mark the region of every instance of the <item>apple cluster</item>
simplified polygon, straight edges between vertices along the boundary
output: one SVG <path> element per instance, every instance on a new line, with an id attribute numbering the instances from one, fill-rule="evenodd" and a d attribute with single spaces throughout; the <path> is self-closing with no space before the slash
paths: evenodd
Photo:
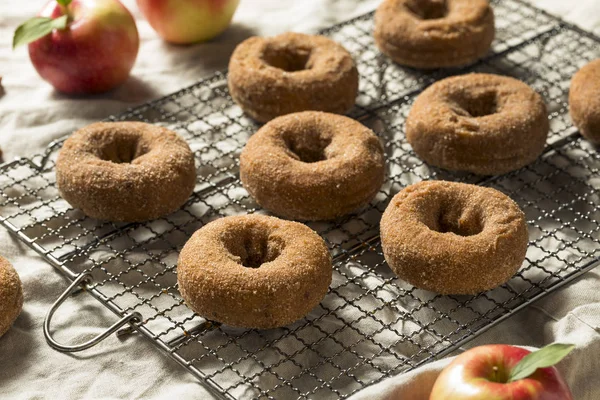
<path id="1" fill-rule="evenodd" d="M 50 0 L 36 17 L 29 20 L 16 29 L 12 47 L 28 44 L 29 55 L 33 65 L 42 78 L 52 84 L 57 90 L 69 94 L 89 94 L 105 92 L 119 86 L 128 78 L 139 51 L 139 36 L 134 17 L 119 0 Z M 240 0 L 137 0 L 138 6 L 150 24 L 162 38 L 172 43 L 185 44 L 208 40 L 227 29 Z"/>

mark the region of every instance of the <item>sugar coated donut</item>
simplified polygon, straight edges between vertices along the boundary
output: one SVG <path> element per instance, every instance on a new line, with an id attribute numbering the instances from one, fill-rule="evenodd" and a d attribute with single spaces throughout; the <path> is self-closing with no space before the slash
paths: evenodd
<path id="1" fill-rule="evenodd" d="M 193 155 L 187 143 L 175 133 L 165 128 L 138 122 L 93 123 L 77 131 L 66 140 L 59 154 L 56 166 L 57 185 L 63 198 L 74 207 L 80 209 L 88 216 L 104 220 L 133 222 L 154 219 L 174 211 L 184 203 L 193 191 L 196 175 Z"/>
<path id="2" fill-rule="evenodd" d="M 23 292 L 21 282 L 17 273 L 11 264 L 4 258 L 0 256 L 0 337 L 5 334 L 12 325 L 21 312 L 23 303 Z"/>
<path id="3" fill-rule="evenodd" d="M 282 217 L 303 220 L 329 220 L 346 214 L 368 203 L 377 193 L 384 179 L 384 157 L 382 147 L 378 139 L 372 131 L 358 122 L 343 116 L 319 112 L 302 112 L 279 117 L 265 125 L 249 139 L 240 156 L 240 177 L 245 188 L 261 206 Z"/>
<path id="4" fill-rule="evenodd" d="M 431 165 L 451 170 L 464 171 L 482 175 L 497 175 L 521 168 L 535 160 L 544 149 L 549 129 L 549 123 L 546 108 L 541 96 L 524 83 L 510 77 L 488 74 L 470 74 L 443 79 L 433 84 L 419 95 L 413 105 L 406 120 L 406 137 L 417 155 Z"/>
<path id="5" fill-rule="evenodd" d="M 397 276 L 417 287 L 443 294 L 474 294 L 491 289 L 505 282 L 516 273 L 524 260 L 528 243 L 527 227 L 523 213 L 515 202 L 498 190 L 466 184 L 441 181 L 427 181 L 408 186 L 394 197 L 383 214 L 381 222 L 381 241 L 386 261 Z"/>
<path id="6" fill-rule="evenodd" d="M 489 50 L 495 34 L 493 11 L 487 0 L 385 0 L 379 7 L 375 15 L 375 28 L 374 35 L 376 43 L 382 52 L 399 64 L 412 67 L 426 69 L 461 66 L 471 64 L 484 56 Z"/>
<path id="7" fill-rule="evenodd" d="M 569 100 L 570 114 L 574 124 L 579 130 L 584 137 L 594 144 L 600 145 L 600 58 L 589 63 L 580 69 L 572 78 L 569 96 Z"/>
<path id="8" fill-rule="evenodd" d="M 295 33 L 286 33 L 271 38 L 253 37 L 246 40 L 237 46 L 230 59 L 228 80 L 229 90 L 232 97 L 248 115 L 260 122 L 266 122 L 281 115 L 308 110 L 315 110 L 343 114 L 350 110 L 354 105 L 358 89 L 358 72 L 350 53 L 339 44 L 325 37 Z"/>
<path id="9" fill-rule="evenodd" d="M 208 319 L 239 327 L 265 329 L 284 326 L 301 318 L 311 311 L 324 298 L 332 279 L 332 260 L 324 241 L 313 231 L 305 225 L 272 217 L 254 214 L 221 218 L 208 224 L 196 232 L 185 245 L 180 254 L 177 269 L 178 282 L 180 293 L 192 310 Z"/>

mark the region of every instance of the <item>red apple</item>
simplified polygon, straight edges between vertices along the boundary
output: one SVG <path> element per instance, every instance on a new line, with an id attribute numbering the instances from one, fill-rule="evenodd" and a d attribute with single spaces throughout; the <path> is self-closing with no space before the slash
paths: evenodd
<path id="1" fill-rule="evenodd" d="M 164 40 L 178 44 L 185 44 L 209 40 L 224 31 L 228 27 L 240 0 L 137 0 L 138 6 L 152 27 Z"/>
<path id="2" fill-rule="evenodd" d="M 572 400 L 571 392 L 555 367 L 539 368 L 525 378 L 509 382 L 510 374 L 517 365 L 530 351 L 517 347 L 506 345 L 485 345 L 468 350 L 452 361 L 442 372 L 436 381 L 430 396 L 430 400 Z"/>
<path id="3" fill-rule="evenodd" d="M 139 38 L 134 19 L 128 10 L 117 0 L 74 0 L 65 7 L 54 0 L 50 0 L 38 15 L 42 17 L 57 18 L 68 14 L 67 24 L 64 29 L 55 29 L 50 33 L 28 44 L 30 58 L 39 75 L 60 91 L 71 94 L 84 94 L 105 92 L 123 83 L 128 77 L 137 56 L 139 45 Z"/>

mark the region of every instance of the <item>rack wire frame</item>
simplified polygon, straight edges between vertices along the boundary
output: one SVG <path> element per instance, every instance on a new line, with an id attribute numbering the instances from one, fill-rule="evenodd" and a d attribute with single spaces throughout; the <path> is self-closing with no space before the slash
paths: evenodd
<path id="1" fill-rule="evenodd" d="M 178 92 L 130 110 L 108 120 L 138 120 L 167 126 L 186 138 L 197 159 L 198 181 L 193 195 L 180 210 L 168 216 L 143 224 L 120 224 L 89 219 L 61 199 L 55 186 L 54 161 L 64 139 L 51 144 L 44 154 L 0 165 L 0 223 L 72 280 L 86 272 L 93 277 L 86 290 L 119 317 L 139 311 L 144 319 L 121 333 L 139 332 L 197 377 L 204 386 L 221 398 L 344 398 L 388 376 L 407 371 L 449 353 L 525 307 L 595 267 L 600 259 L 599 154 L 569 123 L 567 97 L 570 78 L 582 65 L 600 56 L 600 39 L 519 0 L 493 0 L 498 35 L 488 56 L 470 68 L 426 72 L 396 66 L 377 51 L 372 38 L 372 12 L 322 31 L 351 51 L 357 62 L 361 81 L 357 103 L 350 115 L 373 129 L 381 138 L 387 157 L 387 179 L 372 204 L 340 220 L 308 224 L 324 238 L 334 257 L 333 281 L 324 301 L 302 320 L 283 328 L 262 331 L 237 329 L 204 319 L 187 309 L 176 288 L 176 255 L 192 232 L 218 217 L 255 212 L 264 213 L 243 189 L 238 176 L 238 156 L 244 144 L 257 127 L 232 101 L 226 88 L 226 72 L 221 72 Z M 396 278 L 386 264 L 378 241 L 378 221 L 390 198 L 405 186 L 423 179 L 444 179 L 491 186 L 511 196 L 524 210 L 529 225 L 530 245 L 524 265 L 507 284 L 476 296 L 443 296 L 417 289 Z M 490 72 L 514 76 L 528 83 L 544 96 L 549 112 L 551 131 L 545 151 L 535 163 L 506 175 L 484 179 L 473 175 L 454 173 L 431 167 L 419 160 L 405 140 L 403 123 L 414 98 L 428 85 L 442 77 L 473 71 Z"/>

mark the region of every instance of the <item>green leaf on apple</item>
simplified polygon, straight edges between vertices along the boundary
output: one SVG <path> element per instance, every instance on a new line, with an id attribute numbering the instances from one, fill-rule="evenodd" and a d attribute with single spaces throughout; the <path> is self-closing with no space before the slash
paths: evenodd
<path id="1" fill-rule="evenodd" d="M 553 343 L 539 350 L 533 352 L 524 357 L 515 367 L 511 372 L 508 382 L 512 382 L 518 380 L 527 378 L 539 368 L 551 367 L 559 362 L 573 350 L 575 346 L 570 344 Z"/>
<path id="2" fill-rule="evenodd" d="M 49 34 L 55 29 L 65 29 L 68 22 L 68 15 L 64 15 L 55 19 L 44 17 L 35 17 L 30 19 L 18 27 L 15 32 L 13 38 L 13 49 L 21 45 L 27 44 L 43 37 Z"/>
<path id="3" fill-rule="evenodd" d="M 56 0 L 56 2 L 64 7 L 68 7 L 68 5 L 73 1 L 71 0 Z"/>

